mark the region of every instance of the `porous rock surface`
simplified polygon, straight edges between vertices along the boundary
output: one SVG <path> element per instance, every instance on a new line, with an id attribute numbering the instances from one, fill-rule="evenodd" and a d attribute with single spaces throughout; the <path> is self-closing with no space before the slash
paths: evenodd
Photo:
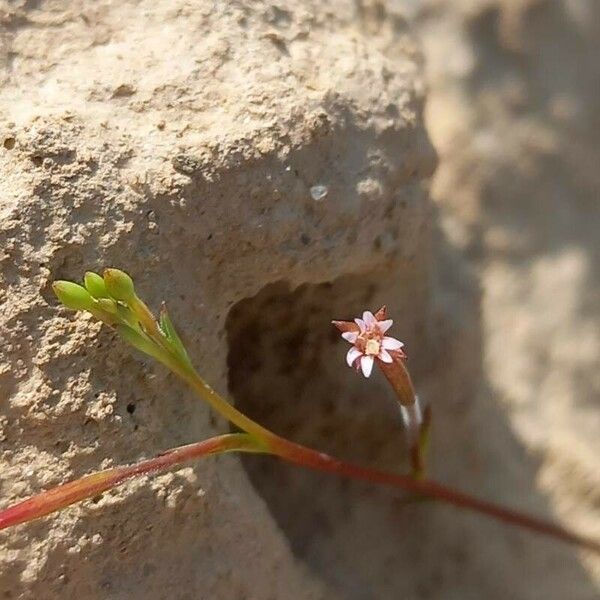
<path id="1" fill-rule="evenodd" d="M 400 17 L 386 18 L 376 9 L 358 10 L 352 2 L 304 2 L 299 8 L 270 2 L 15 2 L 2 5 L 0 51 L 2 58 L 0 184 L 0 309 L 1 485 L 3 505 L 99 468 L 126 462 L 226 430 L 227 426 L 161 367 L 141 359 L 91 319 L 57 307 L 49 286 L 55 278 L 75 279 L 107 265 L 121 266 L 133 276 L 141 294 L 154 308 L 165 298 L 199 368 L 212 385 L 227 394 L 229 340 L 226 323 L 233 306 L 278 281 L 292 289 L 354 275 L 356 292 L 340 310 L 360 310 L 386 287 L 399 289 L 392 275 L 401 268 L 425 287 L 426 270 L 418 271 L 427 251 L 429 206 L 422 185 L 434 168 L 434 155 L 422 127 L 422 98 L 414 46 Z M 52 517 L 1 533 L 0 588 L 4 598 L 170 598 L 324 598 L 336 594 L 297 557 L 237 457 L 219 457 L 164 475 L 133 482 Z M 329 314 L 322 310 L 316 326 L 329 334 Z M 347 377 L 339 345 L 335 369 Z M 307 309 L 288 305 L 287 316 Z M 266 327 L 285 327 L 285 318 Z"/>

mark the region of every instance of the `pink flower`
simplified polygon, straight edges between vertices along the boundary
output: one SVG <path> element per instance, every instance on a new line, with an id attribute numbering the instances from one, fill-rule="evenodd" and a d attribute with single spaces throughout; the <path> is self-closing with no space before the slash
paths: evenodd
<path id="1" fill-rule="evenodd" d="M 392 319 L 386 319 L 386 307 L 384 306 L 374 314 L 369 311 L 364 311 L 362 318 L 355 318 L 354 322 L 344 321 L 333 321 L 334 325 L 342 332 L 342 337 L 352 345 L 346 356 L 346 360 L 349 366 L 361 369 L 364 376 L 368 378 L 372 371 L 375 360 L 379 360 L 383 363 L 391 363 L 406 356 L 402 350 L 404 343 L 392 337 L 384 336 L 393 324 Z"/>

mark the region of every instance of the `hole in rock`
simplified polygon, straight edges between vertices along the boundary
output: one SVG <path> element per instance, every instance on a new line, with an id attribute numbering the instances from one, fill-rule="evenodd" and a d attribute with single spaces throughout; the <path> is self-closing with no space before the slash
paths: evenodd
<path id="1" fill-rule="evenodd" d="M 229 388 L 236 405 L 248 415 L 284 437 L 354 462 L 405 473 L 403 433 L 397 406 L 382 375 L 376 371 L 368 381 L 345 365 L 345 355 L 349 346 L 330 323 L 332 318 L 348 319 L 358 315 L 366 308 L 373 310 L 392 298 L 390 289 L 379 292 L 375 284 L 364 277 L 344 277 L 332 283 L 302 286 L 292 291 L 286 283 L 270 284 L 254 297 L 239 301 L 230 311 L 227 322 Z M 283 463 L 271 457 L 242 456 L 242 461 L 251 481 L 289 541 L 293 552 L 337 587 L 347 590 L 350 598 L 358 597 L 380 574 L 388 581 L 390 562 L 397 560 L 405 516 L 398 522 L 399 504 L 403 503 L 403 493 L 309 471 Z M 357 556 L 371 556 L 368 563 L 357 561 Z"/>

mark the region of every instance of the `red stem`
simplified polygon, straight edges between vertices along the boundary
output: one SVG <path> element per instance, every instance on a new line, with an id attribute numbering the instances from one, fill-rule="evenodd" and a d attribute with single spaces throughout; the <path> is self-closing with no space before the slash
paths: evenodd
<path id="1" fill-rule="evenodd" d="M 421 495 L 437 499 L 448 504 L 483 514 L 505 523 L 517 526 L 573 544 L 580 546 L 600 555 L 600 542 L 577 534 L 551 522 L 480 499 L 428 479 L 416 479 L 411 476 L 397 474 L 366 468 L 339 460 L 328 455 L 279 438 L 275 452 L 281 458 L 289 462 L 316 470 L 336 474 L 353 479 L 400 488 Z"/>
<path id="2" fill-rule="evenodd" d="M 176 465 L 217 452 L 222 452 L 230 450 L 252 451 L 251 446 L 245 447 L 243 438 L 249 438 L 244 434 L 229 434 L 173 449 L 153 458 L 128 466 L 121 466 L 88 475 L 74 481 L 63 484 L 22 501 L 0 512 L 0 530 L 42 517 L 82 500 L 93 497 L 114 487 L 127 480 L 140 475 L 155 473 L 167 470 Z"/>
<path id="3" fill-rule="evenodd" d="M 108 490 L 125 481 L 139 475 L 161 472 L 203 456 L 229 451 L 261 452 L 270 453 L 290 463 L 313 469 L 367 482 L 395 487 L 489 516 L 502 522 L 514 525 L 567 542 L 578 545 L 600 555 L 600 543 L 570 531 L 553 523 L 482 500 L 430 480 L 419 480 L 412 477 L 366 468 L 339 460 L 328 455 L 278 437 L 269 441 L 269 449 L 247 434 L 228 434 L 167 451 L 155 458 L 146 460 L 131 466 L 123 466 L 91 474 L 78 480 L 61 485 L 16 504 L 0 512 L 0 530 L 5 528 L 36 519 Z"/>

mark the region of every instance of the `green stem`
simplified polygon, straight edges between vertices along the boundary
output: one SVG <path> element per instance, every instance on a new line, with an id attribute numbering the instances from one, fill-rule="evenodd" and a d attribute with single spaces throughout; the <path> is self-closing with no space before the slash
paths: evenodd
<path id="1" fill-rule="evenodd" d="M 226 419 L 241 429 L 261 440 L 263 440 L 266 444 L 282 439 L 274 433 L 248 417 L 223 398 L 194 370 L 189 368 L 176 371 L 195 392 Z"/>

